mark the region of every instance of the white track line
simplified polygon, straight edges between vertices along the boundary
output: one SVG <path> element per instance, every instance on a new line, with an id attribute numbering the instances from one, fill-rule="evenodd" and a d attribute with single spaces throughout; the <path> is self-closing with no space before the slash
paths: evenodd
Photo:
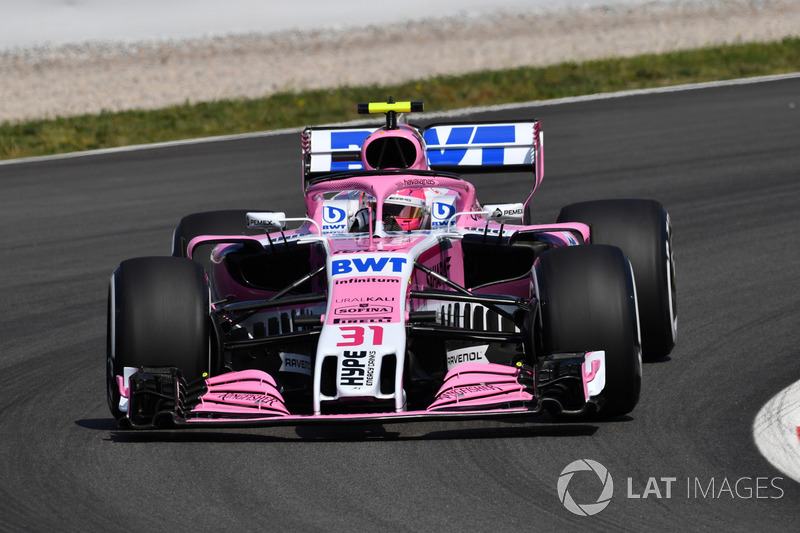
<path id="1" fill-rule="evenodd" d="M 670 93 L 729 86 L 746 85 L 792 79 L 800 79 L 800 72 L 795 73 L 680 85 L 659 88 L 631 90 L 545 100 L 460 109 L 451 111 L 425 114 L 426 119 L 446 118 L 457 117 L 477 113 L 501 111 L 533 107 L 542 107 L 620 98 L 640 95 Z M 172 141 L 84 151 L 52 155 L 21 158 L 0 161 L 0 166 L 83 157 L 197 144 L 274 136 L 300 132 L 303 127 L 286 129 Z M 334 125 L 355 125 L 370 124 L 375 121 L 358 120 Z"/>
<path id="2" fill-rule="evenodd" d="M 772 465 L 796 481 L 800 482 L 800 380 L 780 392 L 764 405 L 755 418 L 753 425 L 753 437 L 760 452 Z"/>

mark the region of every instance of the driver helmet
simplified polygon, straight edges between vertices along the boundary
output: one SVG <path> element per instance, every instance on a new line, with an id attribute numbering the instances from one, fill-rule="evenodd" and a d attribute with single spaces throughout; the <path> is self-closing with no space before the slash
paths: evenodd
<path id="1" fill-rule="evenodd" d="M 383 218 L 384 226 L 387 231 L 408 231 L 424 229 L 427 221 L 428 211 L 426 207 L 426 200 L 424 192 L 418 189 L 402 189 L 387 198 L 383 207 Z"/>

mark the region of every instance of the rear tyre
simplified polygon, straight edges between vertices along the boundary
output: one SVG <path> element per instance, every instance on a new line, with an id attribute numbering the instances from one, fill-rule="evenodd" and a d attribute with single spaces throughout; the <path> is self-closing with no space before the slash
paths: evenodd
<path id="1" fill-rule="evenodd" d="M 632 264 L 635 277 L 640 321 L 643 358 L 653 360 L 667 356 L 675 346 L 677 331 L 677 318 L 675 272 L 670 217 L 659 202 L 649 200 L 624 199 L 593 201 L 573 204 L 563 208 L 556 222 L 581 222 L 591 226 L 591 244 L 608 244 L 620 247 Z"/>
<path id="2" fill-rule="evenodd" d="M 539 299 L 540 327 L 539 347 L 544 354 L 605 350 L 606 370 L 606 385 L 599 400 L 601 405 L 600 416 L 605 417 L 619 416 L 630 412 L 638 402 L 641 385 L 641 363 L 634 284 L 629 263 L 620 249 L 611 246 L 588 245 L 554 249 L 542 255 L 535 266 L 537 293 Z"/>
<path id="3" fill-rule="evenodd" d="M 187 257 L 187 246 L 192 239 L 201 235 L 263 235 L 263 230 L 253 229 L 248 228 L 246 215 L 249 210 L 227 210 L 211 211 L 191 214 L 184 217 L 176 228 L 173 235 L 172 256 L 177 257 Z"/>
<path id="4" fill-rule="evenodd" d="M 120 397 L 116 377 L 123 375 L 123 367 L 178 367 L 187 381 L 196 380 L 209 370 L 210 362 L 209 309 L 209 293 L 204 271 L 200 265 L 190 260 L 171 257 L 144 257 L 124 261 L 114 273 L 109 286 L 107 338 L 107 393 L 109 408 L 115 419 L 126 415 L 119 408 Z"/>

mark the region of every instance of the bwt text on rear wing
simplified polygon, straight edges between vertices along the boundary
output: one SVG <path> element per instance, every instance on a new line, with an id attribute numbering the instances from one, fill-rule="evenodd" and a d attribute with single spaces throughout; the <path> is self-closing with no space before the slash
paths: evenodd
<path id="1" fill-rule="evenodd" d="M 460 173 L 502 171 L 538 171 L 536 167 L 541 165 L 543 134 L 538 120 L 502 122 L 438 123 L 419 129 L 426 144 L 428 164 L 432 170 L 454 171 Z M 367 137 L 379 128 L 366 127 L 324 127 L 320 128 L 306 128 L 303 133 L 304 176 L 306 180 L 320 175 L 365 169 L 361 159 L 361 147 Z"/>

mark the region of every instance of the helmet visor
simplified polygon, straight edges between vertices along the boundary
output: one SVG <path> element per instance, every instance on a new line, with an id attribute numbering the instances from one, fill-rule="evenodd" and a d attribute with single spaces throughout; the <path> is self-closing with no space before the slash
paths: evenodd
<path id="1" fill-rule="evenodd" d="M 400 219 L 417 219 L 423 217 L 423 208 L 418 206 L 392 204 L 386 203 L 383 210 L 384 216 L 391 216 Z"/>

